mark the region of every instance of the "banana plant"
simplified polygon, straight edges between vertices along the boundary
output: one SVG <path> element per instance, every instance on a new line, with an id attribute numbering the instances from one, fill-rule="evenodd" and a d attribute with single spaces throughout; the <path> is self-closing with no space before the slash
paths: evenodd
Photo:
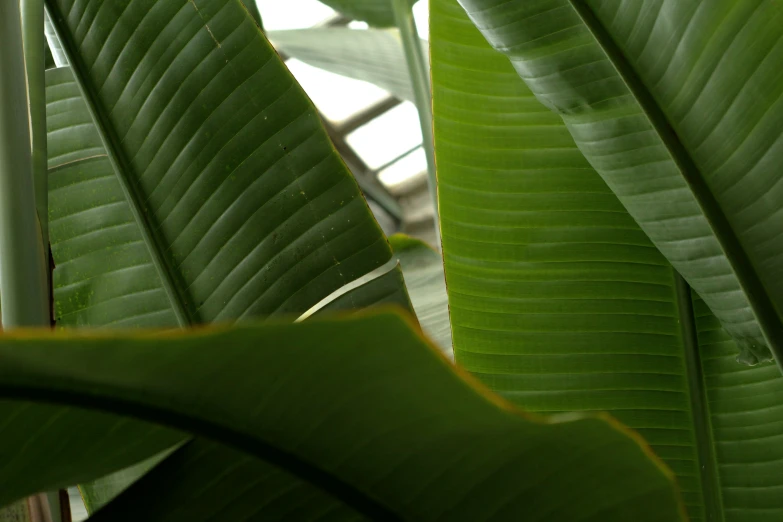
<path id="1" fill-rule="evenodd" d="M 741 358 L 749 363 L 775 358 L 783 364 L 783 273 L 781 240 L 783 187 L 778 181 L 783 152 L 781 137 L 783 79 L 778 66 L 783 57 L 779 42 L 783 11 L 780 3 L 755 0 L 739 4 L 731 0 L 671 2 L 648 0 L 633 5 L 601 0 L 575 1 L 461 0 L 471 19 L 495 48 L 505 53 L 538 100 L 561 116 L 580 149 L 654 243 L 708 305 L 741 349 Z"/>
<path id="2" fill-rule="evenodd" d="M 180 16 L 193 26 L 190 39 L 147 40 L 140 44 L 114 41 L 115 55 L 131 46 L 136 62 L 121 75 L 84 61 L 105 43 L 79 40 L 75 31 L 82 17 L 64 18 L 67 5 L 49 4 L 51 19 L 72 69 L 48 71 L 50 211 L 55 271 L 56 318 L 60 326 L 173 327 L 283 315 L 303 316 L 339 294 L 348 294 L 355 306 L 373 303 L 391 282 L 394 299 L 404 304 L 407 298 L 390 250 L 353 180 L 321 128 L 314 109 L 241 7 L 231 2 L 207 2 L 203 11 L 196 3 L 183 2 L 150 9 L 146 27 L 164 26 Z M 117 477 L 82 487 L 88 507 L 98 507 L 139 475 L 131 472 L 124 481 Z M 105 16 L 147 12 L 145 2 L 134 2 L 126 12 L 119 3 L 104 5 Z M 170 44 L 169 54 L 154 62 L 144 58 L 154 46 Z M 110 95 L 96 87 L 109 81 L 116 87 Z M 224 47 L 220 27 L 231 37 Z M 131 83 L 144 76 L 143 85 Z M 209 25 L 212 17 L 222 25 Z"/>
<path id="3" fill-rule="evenodd" d="M 447 369 L 447 364 L 400 316 L 388 313 L 351 319 L 217 329 L 172 334 L 140 333 L 125 335 L 106 333 L 6 334 L 0 350 L 4 364 L 0 372 L 4 402 L 26 407 L 23 414 L 45 421 L 32 439 L 28 423 L 14 422 L 4 429 L 5 440 L 16 438 L 23 449 L 4 465 L 0 503 L 36 490 L 95 477 L 129 461 L 133 452 L 154 451 L 187 433 L 202 435 L 177 449 L 147 475 L 94 515 L 94 520 L 207 520 L 211 519 L 346 520 L 506 520 L 537 516 L 539 520 L 570 520 L 588 513 L 592 520 L 678 521 L 680 507 L 671 479 L 642 443 L 614 422 L 601 417 L 547 421 L 523 416 L 496 396 Z M 128 416 L 121 428 L 136 435 L 133 445 L 114 446 L 117 432 L 96 429 Z M 66 423 L 82 429 L 68 437 L 60 428 Z"/>
<path id="4" fill-rule="evenodd" d="M 526 415 L 450 365 L 408 319 L 392 313 L 305 320 L 326 310 L 352 310 L 389 302 L 411 309 L 398 264 L 348 172 L 330 144 L 313 107 L 279 59 L 240 0 L 46 0 L 55 59 L 70 66 L 38 75 L 45 83 L 48 142 L 47 221 L 52 250 L 56 330 L 6 330 L 0 338 L 0 507 L 41 491 L 51 491 L 79 483 L 96 520 L 320 519 L 419 520 L 536 520 L 668 521 L 681 519 L 683 508 L 671 474 L 641 439 L 607 416 L 590 414 L 546 419 Z M 30 281 L 39 276 L 43 255 L 29 136 L 37 133 L 24 109 L 33 99 L 27 88 L 19 3 L 0 3 L 0 178 L 25 188 L 3 193 L 0 202 L 4 231 L 1 269 L 13 279 L 12 256 L 26 255 Z M 4 317 L 14 317 L 22 304 L 49 305 L 46 296 L 19 298 L 19 283 L 0 276 Z"/>
<path id="5" fill-rule="evenodd" d="M 768 263 L 782 244 L 774 241 L 782 199 L 774 197 L 776 170 L 762 167 L 783 151 L 780 125 L 770 125 L 782 116 L 780 70 L 772 83 L 772 64 L 783 48 L 771 44 L 779 38 L 783 7 L 774 3 L 668 2 L 602 2 L 431 0 L 431 51 L 443 251 L 456 362 L 512 403 L 536 412 L 607 411 L 642 435 L 677 475 L 691 520 L 762 522 L 783 518 L 783 450 L 783 380 L 773 361 L 745 367 L 734 359 L 752 347 L 734 326 L 762 331 L 776 316 L 775 266 Z M 756 316 L 738 312 L 743 296 L 748 273 L 765 292 L 752 294 L 766 304 Z M 696 206 L 693 198 L 707 196 L 710 183 L 721 184 L 720 205 Z M 733 220 L 731 230 L 713 226 L 719 209 L 724 218 L 748 219 L 745 229 Z M 642 96 L 631 76 L 631 66 L 653 91 Z M 726 253 L 746 256 L 740 271 L 727 271 L 735 259 Z M 739 73 L 733 66 L 758 69 L 758 76 Z M 665 111 L 670 127 L 658 119 Z M 756 249 L 764 241 L 764 257 Z"/>

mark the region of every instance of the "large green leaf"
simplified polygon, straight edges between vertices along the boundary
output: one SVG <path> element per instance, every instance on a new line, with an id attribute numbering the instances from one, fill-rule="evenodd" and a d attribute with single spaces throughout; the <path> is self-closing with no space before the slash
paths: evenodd
<path id="1" fill-rule="evenodd" d="M 161 327 L 282 315 L 300 316 L 391 260 L 391 251 L 352 179 L 321 127 L 316 111 L 276 55 L 238 0 L 91 2 L 48 1 L 52 21 L 76 74 L 64 69 L 47 72 L 51 236 L 55 261 L 56 313 L 59 326 Z M 399 271 L 381 281 L 367 284 L 349 293 L 356 304 L 374 300 L 378 284 L 386 288 L 402 280 Z M 128 481 L 114 479 L 85 492 L 89 505 L 100 505 Z M 397 286 L 392 294 L 399 304 L 407 304 L 404 287 Z"/>
<path id="2" fill-rule="evenodd" d="M 283 314 L 299 315 L 332 292 L 389 261 L 391 252 L 353 180 L 321 127 L 316 112 L 238 0 L 87 2 L 51 0 L 48 6 L 98 129 L 92 127 L 67 71 L 54 72 L 50 94 L 51 180 L 53 238 L 57 267 L 58 320 L 67 325 L 153 326 L 210 322 Z"/>
<path id="3" fill-rule="evenodd" d="M 436 140 L 444 255 L 456 361 L 514 404 L 539 412 L 608 411 L 640 433 L 676 473 L 693 521 L 771 522 L 783 518 L 783 380 L 773 363 L 751 368 L 735 363 L 736 348 L 701 301 L 696 303 L 696 320 L 688 289 L 577 148 L 562 120 L 539 102 L 503 56 L 491 48 L 455 0 L 431 0 L 431 30 Z"/>
<path id="4" fill-rule="evenodd" d="M 580 149 L 667 258 L 702 297 L 743 350 L 742 359 L 752 362 L 771 358 L 769 350 L 783 363 L 783 235 L 783 183 L 779 183 L 779 166 L 783 161 L 783 47 L 779 43 L 783 22 L 783 3 L 761 0 L 669 1 L 561 0 L 459 0 L 492 45 L 508 55 L 516 69 L 540 101 L 562 116 Z"/>
<path id="5" fill-rule="evenodd" d="M 144 290 L 145 280 L 137 281 L 139 267 L 132 266 L 140 260 L 146 260 L 143 245 L 130 253 L 126 243 L 139 237 L 119 184 L 113 177 L 113 172 L 69 70 L 61 69 L 47 72 L 49 103 L 50 146 L 52 154 L 50 165 L 51 213 L 55 222 L 53 251 L 59 267 L 55 272 L 58 321 L 61 326 L 113 326 L 117 327 L 169 325 L 173 319 L 167 312 L 169 305 L 161 287 Z M 390 271 L 386 267 L 390 262 L 360 279 L 363 283 L 361 287 L 349 285 L 337 291 L 345 291 L 342 298 L 323 306 L 322 311 L 335 310 L 337 302 L 346 303 L 342 308 L 356 308 L 384 304 L 397 304 L 411 310 L 400 270 L 392 265 Z M 90 510 L 106 503 L 152 465 L 153 461 L 82 487 L 83 496 Z M 75 272 L 89 283 L 88 290 L 72 296 L 69 281 L 62 279 Z M 119 277 L 104 274 L 106 257 L 131 266 L 126 275 L 119 269 Z M 112 231 L 102 236 L 91 232 L 97 229 Z M 316 303 L 309 311 L 317 312 L 321 303 Z M 137 284 L 143 287 L 136 295 L 133 290 Z M 83 182 L 76 193 L 73 188 Z M 327 304 L 334 293 L 324 299 Z"/>
<path id="6" fill-rule="evenodd" d="M 322 0 L 320 1 L 347 16 L 353 19 L 364 21 L 372 26 L 379 27 L 390 27 L 396 25 L 392 3 L 395 0 Z M 406 4 L 413 5 L 419 0 L 403 0 Z"/>
<path id="7" fill-rule="evenodd" d="M 132 502 L 127 501 L 163 470 L 178 470 L 176 459 L 199 458 L 186 445 L 120 497 L 116 512 L 111 503 L 97 519 L 150 520 L 263 519 L 268 496 L 245 495 L 267 479 L 273 488 L 285 473 L 293 494 L 278 497 L 279 504 L 300 514 L 286 519 L 309 520 L 307 498 L 338 503 L 337 510 L 352 510 L 372 520 L 432 520 L 629 521 L 669 522 L 681 519 L 677 496 L 670 477 L 639 441 L 607 418 L 527 419 L 502 400 L 461 377 L 400 316 L 385 314 L 354 319 L 182 333 L 121 335 L 68 333 L 4 335 L 0 343 L 0 398 L 23 403 L 31 410 L 49 413 L 49 419 L 81 407 L 155 421 L 210 438 L 216 444 L 199 450 L 208 463 L 210 452 L 222 452 L 218 468 L 199 467 L 199 489 L 186 491 L 191 503 L 170 503 L 184 491 L 176 486 L 176 473 L 168 476 L 170 486 Z M 29 436 L 28 426 L 5 422 L 0 449 L 15 456 L 0 472 L 0 505 L 33 491 L 54 487 L 97 472 L 106 448 L 89 437 L 79 439 L 93 451 L 86 461 L 66 451 L 80 433 L 60 432 L 62 451 L 45 464 L 36 460 L 41 445 L 52 441 Z M 209 494 L 227 486 L 220 479 L 242 471 L 256 475 L 257 483 L 244 483 L 227 498 Z M 84 409 L 85 425 L 95 413 Z"/>
<path id="8" fill-rule="evenodd" d="M 319 68 L 341 75 L 375 84 L 401 99 L 411 101 L 415 99 L 399 31 L 395 29 L 379 29 L 357 30 L 342 28 L 318 28 L 314 29 L 279 31 L 269 32 L 268 37 L 278 50 L 292 57 Z M 422 40 L 421 44 L 424 49 L 428 48 L 427 42 Z M 429 53 L 425 51 L 424 56 L 428 57 Z"/>

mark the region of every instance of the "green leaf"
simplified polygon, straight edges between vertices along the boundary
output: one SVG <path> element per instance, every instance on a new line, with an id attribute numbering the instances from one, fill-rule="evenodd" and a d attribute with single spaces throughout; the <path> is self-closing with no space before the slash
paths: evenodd
<path id="1" fill-rule="evenodd" d="M 396 25 L 392 5 L 392 0 L 321 0 L 321 2 L 331 7 L 349 18 L 366 22 L 370 25 L 376 27 L 391 27 Z M 404 0 L 412 7 L 418 0 Z"/>
<path id="2" fill-rule="evenodd" d="M 47 72 L 50 188 L 50 222 L 55 268 L 56 317 L 60 326 L 123 327 L 162 327 L 273 316 L 301 316 L 350 283 L 390 261 L 391 251 L 352 178 L 321 127 L 317 113 L 242 6 L 234 0 L 177 0 L 163 3 L 138 0 L 128 3 L 48 1 L 51 19 L 76 74 L 64 69 Z M 100 505 L 127 481 L 116 479 L 84 491 L 89 507 Z M 365 286 L 351 292 L 355 302 L 369 301 Z M 408 304 L 403 286 L 393 289 L 397 304 Z M 166 436 L 169 445 L 182 439 L 178 436 Z M 402 281 L 398 270 L 391 283 Z"/>
<path id="3" fill-rule="evenodd" d="M 453 359 L 453 355 L 447 293 L 445 284 L 442 258 L 438 253 L 423 241 L 400 234 L 389 237 L 395 255 L 400 263 L 412 304 L 423 330 L 441 349 L 446 356 Z"/>
<path id="4" fill-rule="evenodd" d="M 342 28 L 317 28 L 300 30 L 274 31 L 267 35 L 276 48 L 287 55 L 324 70 L 377 85 L 403 100 L 414 101 L 414 94 L 399 33 L 396 29 L 379 29 L 357 30 Z M 429 56 L 427 41 L 421 40 L 425 58 Z"/>
<path id="5" fill-rule="evenodd" d="M 242 0 L 243 4 L 261 30 L 263 30 L 263 22 L 257 4 L 255 0 Z"/>
<path id="6" fill-rule="evenodd" d="M 186 333 L 120 335 L 62 332 L 55 334 L 6 334 L 0 344 L 0 393 L 5 402 L 28 401 L 30 409 L 62 416 L 79 407 L 166 423 L 226 446 L 223 468 L 202 468 L 201 490 L 188 491 L 193 503 L 174 503 L 177 512 L 163 510 L 178 488 L 164 489 L 133 504 L 120 497 L 117 517 L 124 520 L 204 520 L 230 502 L 231 519 L 263 518 L 264 500 L 235 491 L 236 499 L 209 496 L 209 487 L 219 488 L 221 474 L 230 475 L 240 467 L 264 476 L 270 464 L 294 478 L 297 489 L 309 484 L 345 506 L 373 520 L 581 520 L 658 522 L 680 520 L 678 500 L 669 476 L 637 439 L 605 417 L 549 420 L 526 418 L 499 398 L 461 378 L 400 316 L 384 314 L 349 320 L 280 324 Z M 106 448 L 80 433 L 64 440 L 89 445 L 94 452 L 84 461 L 63 450 L 45 467 L 34 465 L 43 443 L 24 426 L 9 422 L 3 427 L 1 447 L 15 456 L 13 469 L 2 468 L 0 506 L 24 494 L 94 474 Z M 289 509 L 308 509 L 301 494 L 278 498 Z M 132 495 L 156 475 L 157 468 L 123 495 Z M 112 503 L 101 516 L 115 514 Z M 247 465 L 258 458 L 258 467 Z"/>
<path id="7" fill-rule="evenodd" d="M 393 260 L 389 263 L 392 268 L 382 267 L 378 270 L 384 275 L 369 274 L 372 279 L 366 282 L 360 280 L 351 285 L 347 285 L 343 290 L 350 290 L 337 296 L 330 296 L 330 302 L 312 314 L 304 314 L 299 320 L 303 320 L 313 315 L 325 315 L 340 311 L 354 311 L 381 306 L 400 305 L 413 314 L 413 309 L 406 290 L 402 272 L 397 264 Z"/>
<path id="8" fill-rule="evenodd" d="M 689 290 L 577 148 L 564 123 L 537 100 L 503 55 L 491 48 L 455 0 L 431 0 L 431 29 L 436 141 L 445 266 L 456 361 L 514 404 L 536 412 L 607 411 L 641 434 L 677 475 L 692 521 L 769 522 L 783 518 L 783 404 L 783 381 L 773 363 L 751 368 L 735 364 L 733 354 L 738 350 L 700 300 L 692 307 Z"/>
<path id="9" fill-rule="evenodd" d="M 171 322 L 164 291 L 141 291 L 137 295 L 127 288 L 127 283 L 140 283 L 133 277 L 141 267 L 132 266 L 140 259 L 144 260 L 144 245 L 137 245 L 138 234 L 119 182 L 114 179 L 113 171 L 69 69 L 65 68 L 47 72 L 48 98 L 49 144 L 52 150 L 50 162 L 51 190 L 50 212 L 54 217 L 55 229 L 53 250 L 58 266 L 55 274 L 58 322 L 61 326 L 168 326 Z M 358 279 L 367 284 L 360 290 L 355 288 L 360 285 L 346 285 L 336 290 L 357 303 L 371 304 L 377 302 L 379 289 L 383 286 L 387 304 L 397 304 L 411 311 L 399 269 L 392 270 L 383 282 L 372 279 L 389 272 L 388 263 Z M 107 257 L 114 257 L 120 263 L 131 264 L 128 278 L 117 278 L 114 273 L 105 274 Z M 74 273 L 88 282 L 87 288 L 74 290 L 69 275 Z M 155 310 L 162 310 L 164 314 L 160 323 L 155 322 Z M 333 293 L 323 298 L 327 304 L 333 298 Z M 154 314 L 140 316 L 150 309 Z M 115 307 L 105 305 L 116 300 Z M 318 302 L 309 308 L 318 310 Z M 129 243 L 139 248 L 128 248 Z"/>
<path id="10" fill-rule="evenodd" d="M 507 54 L 515 68 L 541 102 L 562 116 L 578 146 L 655 244 L 701 296 L 742 349 L 742 359 L 750 363 L 771 358 L 770 350 L 783 365 L 783 239 L 782 189 L 777 168 L 783 160 L 783 80 L 778 65 L 783 59 L 783 47 L 778 45 L 783 18 L 783 4 L 776 2 L 719 0 L 702 9 L 704 2 L 633 2 L 552 0 L 538 1 L 464 0 L 460 1 L 493 47 Z"/>
<path id="11" fill-rule="evenodd" d="M 335 290 L 385 264 L 391 257 L 389 246 L 366 205 L 355 182 L 332 147 L 314 108 L 237 0 L 176 0 L 165 3 L 135 0 L 127 4 L 50 0 L 48 6 L 98 129 L 90 126 L 68 71 L 58 71 L 50 89 L 50 168 L 53 197 L 51 223 L 57 267 L 58 319 L 65 325 L 158 326 L 232 320 L 261 316 L 301 314 Z M 128 22 L 104 24 L 121 16 Z"/>

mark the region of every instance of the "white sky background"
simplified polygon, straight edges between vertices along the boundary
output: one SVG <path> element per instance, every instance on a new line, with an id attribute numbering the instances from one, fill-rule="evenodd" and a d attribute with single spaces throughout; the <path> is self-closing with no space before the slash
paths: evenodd
<path id="1" fill-rule="evenodd" d="M 371 169 L 385 168 L 379 173 L 380 182 L 392 187 L 426 171 L 426 161 L 423 150 L 419 148 L 392 165 L 387 164 L 423 143 L 416 107 L 411 102 L 405 102 L 347 136 L 347 142 L 358 153 Z M 338 123 L 388 97 L 387 92 L 371 84 L 343 77 L 312 67 L 297 60 L 289 60 L 286 64 L 324 116 L 333 122 Z M 323 22 L 336 15 L 335 11 L 316 0 L 256 0 L 266 29 L 271 31 L 278 30 L 308 28 Z M 421 0 L 414 6 L 414 15 L 421 38 L 428 38 L 428 12 L 426 0 Z M 349 26 L 358 30 L 366 28 L 366 24 L 355 22 Z"/>

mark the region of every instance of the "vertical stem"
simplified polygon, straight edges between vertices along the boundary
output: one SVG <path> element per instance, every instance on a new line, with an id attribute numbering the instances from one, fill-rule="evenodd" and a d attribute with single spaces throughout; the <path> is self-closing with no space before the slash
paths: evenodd
<path id="1" fill-rule="evenodd" d="M 436 230 L 440 236 L 439 225 L 439 210 L 437 192 L 437 180 L 434 150 L 432 104 L 429 69 L 425 60 L 414 19 L 410 0 L 390 0 L 394 9 L 395 19 L 400 32 L 420 120 L 423 139 L 423 144 L 427 160 L 428 172 L 428 184 L 434 207 Z"/>
<path id="2" fill-rule="evenodd" d="M 0 291 L 2 295 L 2 319 L 4 328 L 43 326 L 49 326 L 49 298 L 47 286 L 47 264 L 44 260 L 43 239 L 40 224 L 37 218 L 33 174 L 27 87 L 22 36 L 21 10 L 18 0 L 2 0 L 0 4 Z"/>
<path id="3" fill-rule="evenodd" d="M 685 360 L 689 390 L 691 410 L 697 447 L 697 455 L 705 519 L 709 522 L 721 522 L 725 521 L 721 485 L 708 400 L 706 392 L 701 355 L 691 290 L 687 283 L 678 273 L 674 272 L 675 286 L 681 331 L 685 353 Z"/>
<path id="4" fill-rule="evenodd" d="M 46 286 L 49 298 L 50 321 L 53 317 L 53 303 L 51 270 L 48 269 L 50 256 L 48 224 L 48 160 L 47 137 L 45 71 L 46 36 L 44 30 L 44 0 L 21 0 L 22 33 L 26 74 L 27 78 L 31 140 L 32 163 L 36 211 L 41 230 L 43 254 L 46 267 Z"/>

